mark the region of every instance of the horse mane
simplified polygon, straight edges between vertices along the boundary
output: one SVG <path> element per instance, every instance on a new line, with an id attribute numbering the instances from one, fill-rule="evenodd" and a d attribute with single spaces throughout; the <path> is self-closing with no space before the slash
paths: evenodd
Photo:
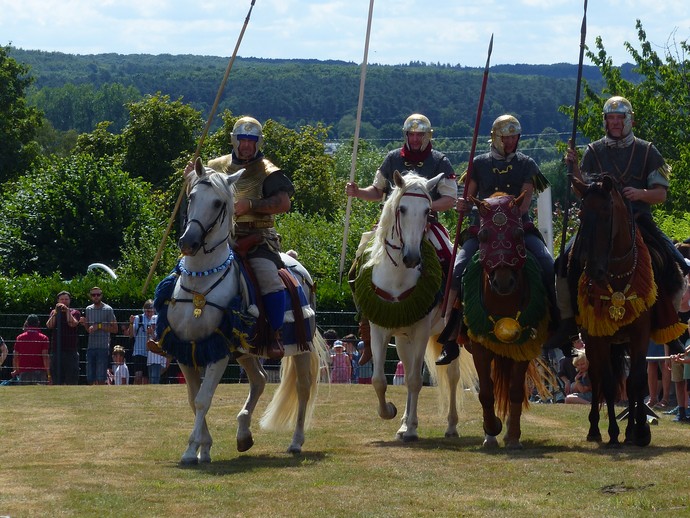
<path id="1" fill-rule="evenodd" d="M 426 185 L 427 179 L 414 173 L 404 174 L 404 186 L 401 188 L 396 186 L 391 193 L 385 203 L 370 246 L 370 256 L 364 267 L 370 267 L 376 265 L 381 261 L 386 253 L 386 247 L 385 242 L 388 235 L 393 232 L 396 219 L 396 211 L 402 197 L 405 193 L 413 189 L 418 189 L 426 191 Z"/>

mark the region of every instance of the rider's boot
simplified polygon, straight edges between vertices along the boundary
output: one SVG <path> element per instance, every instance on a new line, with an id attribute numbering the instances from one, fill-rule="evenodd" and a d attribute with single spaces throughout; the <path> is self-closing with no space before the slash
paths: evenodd
<path id="1" fill-rule="evenodd" d="M 358 361 L 358 365 L 362 366 L 369 362 L 372 358 L 371 341 L 371 331 L 370 324 L 368 319 L 362 318 L 359 324 L 359 331 L 360 337 L 364 344 L 364 347 L 361 353 L 361 355 Z"/>
<path id="2" fill-rule="evenodd" d="M 285 352 L 280 332 L 283 322 L 285 310 L 285 294 L 283 290 L 263 295 L 262 300 L 267 319 L 272 331 L 270 341 L 266 344 L 265 353 L 267 357 L 274 360 L 283 358 Z"/>
<path id="3" fill-rule="evenodd" d="M 450 313 L 445 327 L 438 340 L 443 344 L 441 353 L 434 364 L 441 366 L 450 364 L 454 360 L 459 357 L 460 351 L 458 340 L 462 332 L 463 320 L 462 306 L 457 296 L 457 291 L 451 290 L 448 300 L 452 302 L 453 306 Z"/>

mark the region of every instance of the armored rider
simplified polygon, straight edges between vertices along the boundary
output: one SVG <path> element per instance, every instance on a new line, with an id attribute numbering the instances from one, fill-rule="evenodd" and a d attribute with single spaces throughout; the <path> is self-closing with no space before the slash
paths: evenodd
<path id="1" fill-rule="evenodd" d="M 636 137 L 633 132 L 634 114 L 632 104 L 625 97 L 615 96 L 605 101 L 602 114 L 605 136 L 587 146 L 578 167 L 576 150 L 569 149 L 565 159 L 573 165 L 573 174 L 586 182 L 590 177 L 606 174 L 613 176 L 622 188 L 622 195 L 631 202 L 633 214 L 645 243 L 659 260 L 653 260 L 654 275 L 659 288 L 659 298 L 671 298 L 682 286 L 682 278 L 672 273 L 678 271 L 672 264 L 677 263 L 684 276 L 690 271 L 681 254 L 666 235 L 658 228 L 652 217 L 651 206 L 666 201 L 671 169 L 658 150 L 652 143 Z M 573 303 L 567 276 L 562 276 L 560 267 L 555 281 L 562 320 L 559 328 L 546 343 L 546 348 L 569 347 L 572 338 L 578 334 Z M 677 349 L 679 345 L 674 341 L 669 344 Z M 565 257 L 569 255 L 570 243 L 566 250 Z"/>
<path id="2" fill-rule="evenodd" d="M 442 153 L 432 148 L 433 129 L 429 120 L 425 115 L 415 113 L 409 116 L 405 121 L 402 128 L 404 142 L 401 148 L 390 151 L 376 172 L 373 182 L 370 186 L 361 189 L 355 182 L 347 182 L 346 187 L 346 195 L 369 201 L 380 201 L 392 191 L 393 174 L 397 169 L 400 173 L 411 172 L 431 180 L 443 172 L 444 177 L 431 193 L 432 200 L 427 236 L 436 249 L 442 265 L 449 263 L 452 252 L 448 231 L 438 221 L 437 213 L 447 210 L 453 207 L 457 198 L 457 187 L 456 176 L 449 159 Z M 371 358 L 370 340 L 368 322 L 364 320 L 360 324 L 360 336 L 365 345 L 359 361 L 360 366 L 366 364 Z M 365 235 L 363 241 L 369 237 Z"/>
<path id="3" fill-rule="evenodd" d="M 278 269 L 284 266 L 279 254 L 281 250 L 279 237 L 274 226 L 275 215 L 288 212 L 291 206 L 290 198 L 294 192 L 294 186 L 281 169 L 266 158 L 262 151 L 264 140 L 262 125 L 254 118 L 243 115 L 234 125 L 231 135 L 232 153 L 210 160 L 207 165 L 216 171 L 231 174 L 245 168 L 244 172 L 235 184 L 235 235 L 238 241 L 250 236 L 252 245 L 248 253 L 248 260 L 256 278 L 266 316 L 273 338 L 267 346 L 266 355 L 272 359 L 281 359 L 285 352 L 280 337 L 285 310 L 284 285 L 278 274 Z M 194 168 L 190 161 L 185 170 L 186 175 Z"/>
<path id="4" fill-rule="evenodd" d="M 542 191 L 548 184 L 534 160 L 517 149 L 521 133 L 521 125 L 517 118 L 507 113 L 498 117 L 494 122 L 491 130 L 490 151 L 474 157 L 472 174 L 467 185 L 467 197 L 472 196 L 481 199 L 486 199 L 498 191 L 518 197 L 524 190 L 526 194 L 520 207 L 525 228 L 525 246 L 534 256 L 541 268 L 543 282 L 547 289 L 551 310 L 551 317 L 554 328 L 558 319 L 555 297 L 553 259 L 538 231 L 533 225 L 529 212 L 533 194 Z M 458 329 L 462 324 L 462 297 L 458 297 L 461 292 L 462 277 L 468 263 L 480 246 L 476 235 L 468 232 L 461 248 L 456 256 L 449 300 L 454 305 L 449 324 L 441 336 L 448 338 L 436 363 L 440 365 L 447 365 L 459 356 Z M 472 214 L 470 222 L 471 226 L 478 226 L 478 214 L 470 201 L 462 197 L 457 200 L 456 207 L 459 213 Z"/>

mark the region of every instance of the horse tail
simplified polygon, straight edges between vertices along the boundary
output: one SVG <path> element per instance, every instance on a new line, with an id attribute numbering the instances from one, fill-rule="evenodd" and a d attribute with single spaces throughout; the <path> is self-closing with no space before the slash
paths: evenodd
<path id="1" fill-rule="evenodd" d="M 292 429 L 296 426 L 299 413 L 299 391 L 305 391 L 308 395 L 304 418 L 306 429 L 310 425 L 316 400 L 317 390 L 322 366 L 327 365 L 328 352 L 325 340 L 317 330 L 309 352 L 283 358 L 280 371 L 280 383 L 260 421 L 261 428 L 273 431 L 287 431 Z M 308 374 L 300 376 L 298 363 L 308 362 Z"/>
<path id="2" fill-rule="evenodd" d="M 540 356 L 528 362 L 524 383 L 520 384 L 522 390 L 521 401 L 524 409 L 529 408 L 529 397 L 535 391 L 543 398 L 551 397 L 549 386 L 557 386 L 557 381 L 552 371 L 547 364 Z M 514 359 L 496 355 L 492 363 L 492 378 L 494 382 L 494 393 L 496 414 L 504 420 L 509 413 L 511 400 L 510 385 Z"/>
<path id="3" fill-rule="evenodd" d="M 462 348 L 459 359 L 446 366 L 436 366 L 435 361 L 441 352 L 442 346 L 437 341 L 438 335 L 432 335 L 428 340 L 424 358 L 433 385 L 438 386 L 437 397 L 439 413 L 444 413 L 448 411 L 451 391 L 459 389 L 464 396 L 464 389 L 469 389 L 476 394 L 478 383 L 478 376 L 472 356 L 466 349 Z"/>

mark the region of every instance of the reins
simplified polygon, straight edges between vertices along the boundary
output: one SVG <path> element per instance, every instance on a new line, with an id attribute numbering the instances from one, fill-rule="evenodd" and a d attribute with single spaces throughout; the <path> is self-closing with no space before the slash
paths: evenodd
<path id="1" fill-rule="evenodd" d="M 211 248 L 207 250 L 206 236 L 213 230 L 217 224 L 221 224 L 224 222 L 227 215 L 227 202 L 224 202 L 218 213 L 208 228 L 205 228 L 202 222 L 195 218 L 188 220 L 185 215 L 184 228 L 193 223 L 197 224 L 200 228 L 202 232 L 202 242 L 201 247 L 203 250 L 204 254 L 209 254 L 215 251 L 218 247 L 228 240 L 230 236 L 230 232 L 222 239 Z M 201 180 L 197 183 L 213 187 L 212 183 L 207 180 Z M 187 199 L 187 204 L 189 204 L 189 196 Z"/>
<path id="2" fill-rule="evenodd" d="M 394 239 L 396 235 L 398 236 L 399 246 L 391 242 L 387 239 L 384 240 L 386 254 L 396 268 L 399 266 L 398 262 L 393 258 L 389 250 L 389 248 L 397 251 L 402 249 L 405 245 L 405 243 L 402 237 L 402 233 L 400 225 L 400 209 L 398 205 L 396 210 L 395 223 L 391 228 L 391 239 Z M 401 195 L 401 199 L 406 196 L 425 198 L 429 201 L 430 205 L 432 201 L 430 195 L 426 193 L 405 192 Z"/>

